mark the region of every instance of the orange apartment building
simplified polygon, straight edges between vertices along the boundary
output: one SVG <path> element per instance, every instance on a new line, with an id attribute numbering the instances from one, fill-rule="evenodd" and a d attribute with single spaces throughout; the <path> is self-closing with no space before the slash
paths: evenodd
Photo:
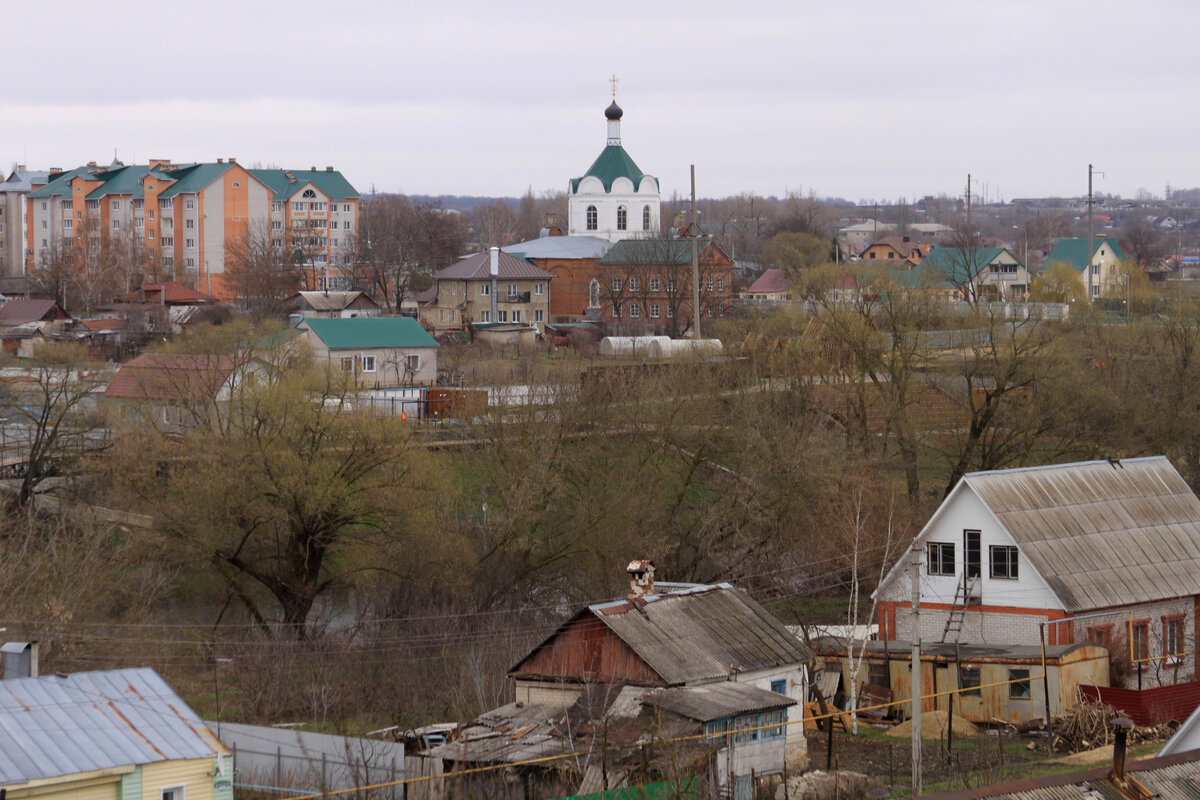
<path id="1" fill-rule="evenodd" d="M 173 279 L 226 301 L 236 300 L 236 293 L 228 277 L 228 245 L 239 240 L 259 241 L 290 263 L 300 264 L 301 289 L 343 288 L 347 253 L 357 232 L 360 194 L 334 168 L 299 170 L 247 169 L 232 158 L 209 163 L 174 164 L 167 160 L 151 160 L 149 164 L 128 166 L 116 161 L 104 168 L 93 163 L 69 171 L 51 170 L 48 182 L 27 195 L 27 272 L 33 272 L 70 253 L 77 269 L 86 269 L 99 258 L 117 256 L 129 265 L 129 271 Z"/>

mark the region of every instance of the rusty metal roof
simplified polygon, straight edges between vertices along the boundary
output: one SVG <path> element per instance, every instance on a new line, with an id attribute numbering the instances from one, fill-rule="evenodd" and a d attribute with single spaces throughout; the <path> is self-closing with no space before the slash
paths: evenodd
<path id="1" fill-rule="evenodd" d="M 769 691 L 747 684 L 732 682 L 720 682 L 698 686 L 668 688 L 647 694 L 642 700 L 644 704 L 654 706 L 683 717 L 701 722 L 708 722 L 771 709 L 781 709 L 794 705 L 798 702 L 782 694 Z"/>
<path id="2" fill-rule="evenodd" d="M 572 752 L 572 743 L 569 737 L 562 735 L 569 709 L 561 704 L 538 704 L 512 703 L 485 713 L 463 728 L 455 741 L 430 749 L 426 755 L 458 762 L 483 763 L 515 763 Z"/>
<path id="3" fill-rule="evenodd" d="M 967 474 L 963 480 L 991 510 L 1067 610 L 1071 612 L 1145 602 L 1197 594 L 1200 571 L 1200 501 L 1165 456 L 1112 461 L 1101 461 Z"/>
<path id="4" fill-rule="evenodd" d="M 733 673 L 807 662 L 813 653 L 743 590 L 722 583 L 661 595 L 649 595 L 635 602 L 627 600 L 591 606 L 588 610 L 609 628 L 671 686 L 725 677 Z"/>
<path id="5" fill-rule="evenodd" d="M 181 759 L 209 758 L 230 752 L 152 668 L 138 668 L 36 677 L 0 681 L 0 785 L 10 787 L 34 780 L 102 769 Z"/>
<path id="6" fill-rule="evenodd" d="M 982 798 L 1008 798 L 1015 800 L 1121 800 L 1138 796 L 1128 788 L 1123 790 L 1108 777 L 1111 764 L 1083 771 L 1018 780 L 1007 783 L 923 796 L 928 800 L 978 800 Z M 1200 800 L 1200 749 L 1175 755 L 1127 762 L 1126 774 L 1145 786 L 1156 800 Z"/>

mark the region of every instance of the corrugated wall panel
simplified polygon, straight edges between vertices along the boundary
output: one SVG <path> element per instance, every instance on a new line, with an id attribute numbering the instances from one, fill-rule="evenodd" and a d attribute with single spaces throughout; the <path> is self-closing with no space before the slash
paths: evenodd
<path id="1" fill-rule="evenodd" d="M 211 758 L 161 762 L 144 765 L 142 783 L 143 783 L 142 800 L 162 800 L 162 789 L 181 785 L 185 787 L 184 800 L 213 800 L 212 779 L 210 772 L 213 768 L 213 762 Z"/>

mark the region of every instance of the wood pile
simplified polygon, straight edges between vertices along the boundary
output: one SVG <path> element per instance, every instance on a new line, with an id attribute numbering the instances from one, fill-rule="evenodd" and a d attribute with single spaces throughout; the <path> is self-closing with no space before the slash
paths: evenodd
<path id="1" fill-rule="evenodd" d="M 1117 709 L 1101 703 L 1084 701 L 1077 704 L 1070 713 L 1055 717 L 1053 723 L 1053 749 L 1057 752 L 1069 752 L 1074 753 L 1111 745 L 1114 740 L 1115 727 L 1112 722 L 1125 715 Z M 1139 743 L 1165 741 L 1174 733 L 1175 727 L 1168 723 L 1155 726 L 1136 726 L 1130 729 L 1128 742 L 1131 746 Z"/>

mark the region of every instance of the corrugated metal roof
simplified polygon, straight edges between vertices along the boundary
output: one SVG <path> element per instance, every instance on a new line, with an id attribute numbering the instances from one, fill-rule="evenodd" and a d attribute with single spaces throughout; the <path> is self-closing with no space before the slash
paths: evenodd
<path id="1" fill-rule="evenodd" d="M 585 236 L 548 236 L 504 247 L 502 251 L 527 259 L 541 258 L 574 259 L 598 259 L 604 256 L 612 246 L 612 242 L 595 237 Z"/>
<path id="2" fill-rule="evenodd" d="M 778 621 L 743 591 L 725 583 L 677 593 L 648 596 L 634 604 L 630 600 L 593 606 L 588 609 L 669 684 L 674 685 L 726 677 L 734 670 L 741 672 L 806 662 L 813 654 Z"/>
<path id="3" fill-rule="evenodd" d="M 438 344 L 415 319 L 407 317 L 357 317 L 353 318 L 306 319 L 302 324 L 322 340 L 329 349 L 424 348 L 436 348 Z"/>
<path id="4" fill-rule="evenodd" d="M 314 311 L 339 311 L 349 308 L 355 301 L 360 301 L 360 307 L 366 307 L 379 308 L 378 304 L 368 296 L 360 291 L 299 291 L 294 299 L 303 300 Z"/>
<path id="5" fill-rule="evenodd" d="M 963 479 L 995 515 L 1069 612 L 1196 595 L 1200 570 L 1200 501 L 1167 458 L 1159 456 L 1110 462 L 1105 461 L 967 474 Z"/>
<path id="6" fill-rule="evenodd" d="M 180 759 L 206 758 L 229 752 L 196 715 L 153 669 L 139 668 L 0 681 L 0 785 L 11 786 L 39 779 L 100 769 Z"/>
<path id="7" fill-rule="evenodd" d="M 486 280 L 490 278 L 490 253 L 485 251 L 465 258 L 433 274 L 432 278 L 436 281 L 441 280 Z M 554 275 L 521 258 L 500 250 L 498 254 L 498 279 L 503 280 L 529 279 L 550 280 Z"/>
<path id="8" fill-rule="evenodd" d="M 461 730 L 457 740 L 431 749 L 427 755 L 458 762 L 483 763 L 507 763 L 527 761 L 572 751 L 570 738 L 559 733 L 567 718 L 567 707 L 561 704 L 544 705 L 536 704 L 513 703 L 485 713 Z"/>
<path id="9" fill-rule="evenodd" d="M 784 695 L 745 684 L 733 682 L 720 682 L 701 686 L 689 687 L 675 687 L 648 694 L 641 700 L 644 704 L 654 706 L 686 718 L 703 722 L 730 718 L 740 715 L 796 705 L 797 701 Z"/>

